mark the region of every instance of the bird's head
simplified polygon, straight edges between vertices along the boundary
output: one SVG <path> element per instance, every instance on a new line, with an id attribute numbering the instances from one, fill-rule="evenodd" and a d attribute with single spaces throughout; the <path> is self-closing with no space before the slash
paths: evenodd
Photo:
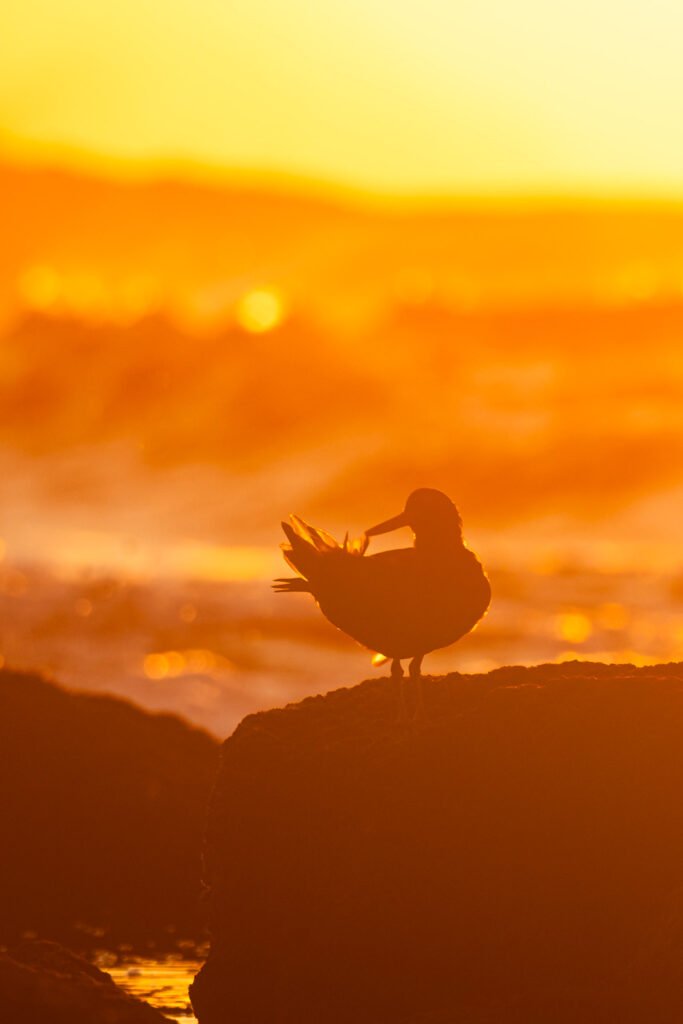
<path id="1" fill-rule="evenodd" d="M 412 528 L 417 540 L 428 537 L 441 538 L 457 536 L 460 540 L 462 533 L 462 522 L 457 508 L 446 494 L 435 489 L 421 488 L 411 493 L 407 500 L 402 513 L 367 530 L 365 535 L 369 537 L 388 532 L 406 526 Z"/>

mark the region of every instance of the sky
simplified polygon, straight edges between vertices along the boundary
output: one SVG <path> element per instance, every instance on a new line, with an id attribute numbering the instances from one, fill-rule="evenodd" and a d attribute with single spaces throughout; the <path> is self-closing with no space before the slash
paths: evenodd
<path id="1" fill-rule="evenodd" d="M 0 146 L 8 153 L 36 159 L 175 162 L 232 170 L 291 174 L 385 194 L 568 195 L 683 197 L 683 135 L 681 131 L 683 7 L 678 0 L 349 0 L 105 0 L 22 0 L 5 8 L 0 18 Z"/>

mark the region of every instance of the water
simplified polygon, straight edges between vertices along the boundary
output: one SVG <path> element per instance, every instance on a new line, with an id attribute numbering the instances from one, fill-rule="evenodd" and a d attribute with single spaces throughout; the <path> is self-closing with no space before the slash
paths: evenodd
<path id="1" fill-rule="evenodd" d="M 224 738 L 245 715 L 386 673 L 388 668 L 372 669 L 369 654 L 329 624 L 305 595 L 273 595 L 266 581 L 221 583 L 193 580 L 124 580 L 90 573 L 66 578 L 45 568 L 6 564 L 0 566 L 0 665 L 42 670 L 77 690 L 105 691 L 127 698 L 152 711 L 172 711 Z M 644 567 L 598 567 L 548 561 L 512 568 L 488 564 L 494 596 L 491 609 L 476 631 L 452 647 L 426 658 L 426 673 L 483 672 L 502 665 L 578 659 L 641 664 L 683 660 L 683 576 L 673 555 L 668 573 L 657 564 Z"/>
<path id="2" fill-rule="evenodd" d="M 183 1024 L 193 1024 L 196 1020 L 189 1002 L 188 988 L 194 977 L 202 965 L 200 961 L 190 961 L 173 958 L 163 960 L 145 959 L 134 959 L 119 963 L 115 966 L 105 968 L 119 986 L 136 997 L 149 1003 L 170 1018 Z"/>

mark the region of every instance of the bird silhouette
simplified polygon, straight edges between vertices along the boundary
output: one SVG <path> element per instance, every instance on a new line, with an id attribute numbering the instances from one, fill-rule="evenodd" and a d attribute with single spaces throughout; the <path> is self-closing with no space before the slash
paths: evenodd
<path id="1" fill-rule="evenodd" d="M 429 652 L 451 645 L 472 630 L 487 610 L 491 595 L 489 581 L 479 561 L 463 541 L 461 517 L 455 505 L 443 492 L 425 487 L 410 494 L 402 513 L 367 530 L 359 541 L 338 543 L 326 532 L 310 526 L 294 515 L 282 525 L 288 541 L 281 545 L 286 561 L 300 576 L 273 581 L 277 592 L 306 592 L 312 594 L 324 615 L 341 630 L 379 656 L 375 662 L 392 659 L 391 675 L 402 677 L 401 659 L 411 659 L 410 676 L 420 676 L 423 657 Z M 414 546 L 365 556 L 370 537 L 409 526 L 414 534 Z"/>

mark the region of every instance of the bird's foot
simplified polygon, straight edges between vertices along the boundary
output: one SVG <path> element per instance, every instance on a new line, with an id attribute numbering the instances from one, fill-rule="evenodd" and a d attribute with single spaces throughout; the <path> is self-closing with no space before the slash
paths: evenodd
<path id="1" fill-rule="evenodd" d="M 403 670 L 399 659 L 394 659 L 391 668 L 391 677 L 398 681 L 398 709 L 396 724 L 402 727 L 421 725 L 429 721 L 425 708 L 423 686 L 423 678 L 421 672 L 422 656 L 411 659 L 409 669 L 411 687 L 406 686 Z M 408 708 L 409 690 L 412 691 L 410 698 L 412 709 Z"/>
<path id="2" fill-rule="evenodd" d="M 414 682 L 414 688 L 415 696 L 412 720 L 414 724 L 422 724 L 428 722 L 424 699 L 423 677 L 421 672 L 422 656 L 412 658 L 409 668 L 410 677 Z"/>

